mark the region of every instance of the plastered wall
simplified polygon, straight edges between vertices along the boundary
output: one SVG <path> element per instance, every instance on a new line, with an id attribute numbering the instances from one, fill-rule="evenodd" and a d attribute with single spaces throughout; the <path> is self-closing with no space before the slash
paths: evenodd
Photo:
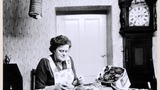
<path id="1" fill-rule="evenodd" d="M 8 55 L 12 58 L 10 63 L 17 63 L 23 78 L 23 86 L 24 90 L 30 90 L 30 85 L 31 81 L 30 77 L 31 69 L 36 68 L 37 65 L 39 61 L 42 57 L 47 57 L 50 53 L 48 47 L 49 49 L 49 42 L 51 37 L 55 36 L 56 29 L 55 24 L 56 24 L 55 7 L 74 6 L 93 6 L 100 5 L 104 6 L 108 5 L 111 6 L 112 23 L 112 27 L 113 55 L 113 63 L 114 65 L 123 66 L 122 43 L 122 38 L 120 34 L 119 33 L 120 24 L 119 19 L 119 15 L 120 11 L 118 5 L 118 0 L 43 0 L 42 7 L 43 12 L 42 13 L 42 19 L 34 19 L 28 16 L 28 15 L 30 0 L 3 0 L 3 56 Z M 154 42 L 153 47 L 154 45 L 154 50 L 156 50 L 156 38 L 154 38 Z M 154 59 L 156 59 L 156 51 L 154 56 L 153 54 Z"/>

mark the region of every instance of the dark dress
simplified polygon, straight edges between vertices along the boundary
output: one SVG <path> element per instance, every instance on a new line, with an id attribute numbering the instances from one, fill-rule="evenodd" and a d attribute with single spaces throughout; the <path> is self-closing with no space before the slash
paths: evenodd
<path id="1" fill-rule="evenodd" d="M 47 86 L 54 85 L 55 84 L 54 79 L 55 81 L 54 75 L 52 71 L 50 66 L 49 61 L 47 58 L 42 58 L 38 64 L 37 68 L 36 69 L 36 77 L 35 88 L 38 89 L 43 89 Z M 71 57 L 70 57 L 72 69 L 74 74 L 74 78 L 76 79 L 76 75 L 73 61 Z M 63 67 L 66 67 L 66 64 L 64 64 Z M 55 61 L 54 58 L 53 59 L 52 57 L 53 61 Z"/>

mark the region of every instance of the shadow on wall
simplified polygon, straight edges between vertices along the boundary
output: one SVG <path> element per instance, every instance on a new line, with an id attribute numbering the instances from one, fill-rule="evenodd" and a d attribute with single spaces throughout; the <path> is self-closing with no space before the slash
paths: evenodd
<path id="1" fill-rule="evenodd" d="M 25 37 L 23 36 L 27 34 L 27 27 L 26 29 L 27 24 L 29 24 L 28 14 L 26 13 L 28 13 L 29 5 L 29 1 L 21 0 L 3 0 L 3 33 L 6 37 L 10 36 L 11 37 Z"/>

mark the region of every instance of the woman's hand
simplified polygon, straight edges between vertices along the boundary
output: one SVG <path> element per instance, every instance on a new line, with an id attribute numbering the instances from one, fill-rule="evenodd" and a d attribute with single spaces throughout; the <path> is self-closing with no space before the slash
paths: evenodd
<path id="1" fill-rule="evenodd" d="M 72 84 L 75 86 L 83 85 L 84 83 L 84 78 L 81 76 L 78 77 L 78 78 L 74 80 Z"/>

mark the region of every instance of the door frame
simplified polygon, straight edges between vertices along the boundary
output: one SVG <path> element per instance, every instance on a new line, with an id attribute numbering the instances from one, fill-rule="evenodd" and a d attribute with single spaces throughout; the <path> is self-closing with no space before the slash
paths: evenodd
<path id="1" fill-rule="evenodd" d="M 106 42 L 107 42 L 106 46 L 107 45 L 106 49 L 107 47 L 107 50 L 105 50 L 110 52 L 107 52 L 106 59 L 107 57 L 107 64 L 109 65 L 113 65 L 113 52 L 112 37 L 112 19 L 111 15 L 112 17 L 111 13 L 112 15 L 111 11 L 112 7 L 110 6 L 74 6 L 72 7 L 55 7 L 56 15 L 56 16 L 59 15 L 71 15 L 80 14 L 78 15 L 83 14 L 105 14 L 107 17 L 107 22 L 106 20 L 107 26 L 106 24 L 107 29 L 106 33 L 107 32 L 106 36 L 107 40 Z"/>

